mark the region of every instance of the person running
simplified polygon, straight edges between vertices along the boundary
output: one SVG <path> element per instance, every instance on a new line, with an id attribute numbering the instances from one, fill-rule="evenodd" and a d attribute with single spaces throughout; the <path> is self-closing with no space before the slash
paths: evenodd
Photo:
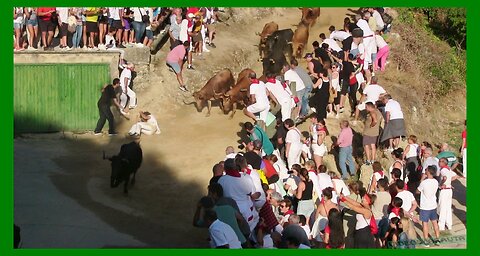
<path id="1" fill-rule="evenodd" d="M 102 135 L 101 131 L 107 119 L 108 120 L 109 126 L 109 135 L 115 135 L 116 133 L 115 128 L 114 117 L 111 111 L 110 107 L 112 103 L 120 110 L 122 108 L 118 101 L 116 96 L 115 89 L 120 86 L 120 79 L 115 78 L 112 83 L 104 86 L 101 90 L 102 94 L 97 104 L 99 111 L 100 118 L 99 119 L 96 127 L 94 131 L 95 135 Z"/>
<path id="2" fill-rule="evenodd" d="M 269 93 L 265 85 L 262 81 L 258 80 L 256 76 L 256 73 L 252 72 L 248 76 L 251 82 L 250 89 L 249 88 L 250 96 L 250 105 L 243 110 L 245 115 L 251 118 L 255 121 L 259 120 L 263 122 L 261 126 L 265 130 L 267 116 L 270 109 L 270 105 L 268 99 Z M 256 115 L 260 115 L 257 119 Z"/>

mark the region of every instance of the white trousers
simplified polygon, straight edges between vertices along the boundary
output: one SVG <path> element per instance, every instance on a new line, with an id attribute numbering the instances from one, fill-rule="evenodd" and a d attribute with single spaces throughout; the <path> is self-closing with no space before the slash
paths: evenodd
<path id="1" fill-rule="evenodd" d="M 290 152 L 289 152 L 287 160 L 288 162 L 288 168 L 291 169 L 293 164 L 300 164 L 300 160 L 301 152 L 302 152 L 301 148 L 297 149 L 294 149 L 290 148 Z"/>
<path id="2" fill-rule="evenodd" d="M 373 63 L 371 56 L 372 57 L 373 48 L 376 47 L 375 42 L 375 37 L 369 37 L 367 38 L 363 38 L 363 42 L 365 49 L 365 54 L 364 58 L 365 62 L 364 66 L 368 67 L 368 65 Z"/>
<path id="3" fill-rule="evenodd" d="M 442 189 L 440 192 L 439 197 L 438 208 L 439 220 L 438 224 L 440 230 L 445 230 L 445 225 L 450 231 L 452 228 L 452 223 L 453 225 L 452 216 L 452 200 L 453 190 L 451 189 Z"/>
<path id="4" fill-rule="evenodd" d="M 282 118 L 282 122 L 283 122 L 288 119 L 291 118 L 292 108 L 292 102 L 293 101 L 289 100 L 286 102 L 280 103 L 281 109 Z"/>
<path id="5" fill-rule="evenodd" d="M 134 134 L 134 133 L 139 135 L 142 133 L 148 135 L 152 135 L 156 132 L 157 128 L 153 126 L 153 125 L 146 122 L 138 122 L 132 126 L 129 132 L 130 134 Z"/>
<path id="6" fill-rule="evenodd" d="M 126 93 L 124 90 L 123 92 L 120 96 L 120 105 L 124 108 L 126 107 L 127 103 L 128 97 L 130 98 L 129 102 L 129 106 L 132 107 L 136 107 L 137 100 L 136 99 L 136 94 L 133 90 L 128 87 Z"/>
<path id="7" fill-rule="evenodd" d="M 463 174 L 466 179 L 467 175 L 467 150 L 465 147 L 462 152 L 462 158 L 463 170 Z"/>

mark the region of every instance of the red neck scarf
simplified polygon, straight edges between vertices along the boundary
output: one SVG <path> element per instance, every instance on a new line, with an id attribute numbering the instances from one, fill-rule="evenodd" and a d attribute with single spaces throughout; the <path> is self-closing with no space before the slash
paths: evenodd
<path id="1" fill-rule="evenodd" d="M 400 209 L 402 208 L 397 207 L 393 207 L 395 208 L 392 208 L 391 212 L 395 214 L 396 216 L 400 216 Z"/>
<path id="2" fill-rule="evenodd" d="M 236 170 L 225 170 L 226 175 L 228 175 L 234 177 L 241 177 L 240 173 Z"/>
<path id="3" fill-rule="evenodd" d="M 267 82 L 275 84 L 276 83 L 276 79 L 274 78 L 269 78 L 268 77 Z"/>
<path id="4" fill-rule="evenodd" d="M 251 83 L 254 84 L 259 84 L 259 80 L 257 79 L 251 79 Z"/>

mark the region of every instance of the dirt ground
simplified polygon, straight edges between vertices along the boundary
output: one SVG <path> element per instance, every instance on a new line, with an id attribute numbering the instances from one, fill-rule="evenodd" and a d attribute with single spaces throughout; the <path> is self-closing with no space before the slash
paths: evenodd
<path id="1" fill-rule="evenodd" d="M 198 199 L 205 194 L 213 165 L 224 158 L 224 149 L 230 145 L 236 147 L 240 138 L 241 125 L 248 120 L 240 110 L 231 120 L 217 107 L 213 107 L 211 117 L 205 117 L 206 107 L 201 114 L 191 105 L 180 103 L 189 96 L 179 92 L 174 75 L 165 68 L 164 59 L 166 52 L 163 48 L 154 58 L 158 61 L 154 71 L 146 77 L 138 77 L 144 84 L 138 94 L 139 107 L 131 112 L 134 117 L 141 110 L 148 110 L 156 115 L 162 134 L 142 137 L 141 144 L 144 154 L 144 162 L 138 172 L 136 183 L 127 197 L 123 195 L 121 188 L 111 189 L 109 185 L 110 163 L 101 159 L 102 150 L 111 155 L 118 153 L 120 145 L 131 140 L 123 135 L 135 121 L 118 118 L 120 135 L 113 137 L 97 137 L 90 134 L 45 135 L 28 136 L 15 140 L 15 177 L 29 178 L 30 171 L 34 169 L 49 178 L 46 182 L 53 184 L 56 192 L 72 200 L 77 205 L 91 213 L 102 222 L 113 229 L 110 234 L 117 233 L 127 235 L 139 243 L 123 243 L 119 241 L 93 243 L 87 239 L 77 247 L 126 247 L 199 248 L 208 247 L 208 230 L 192 227 L 192 218 Z M 185 71 L 186 82 L 189 87 L 198 89 L 217 71 L 223 68 L 230 68 L 237 75 L 243 68 L 250 67 L 261 73 L 261 64 L 257 62 L 258 56 L 256 32 L 260 32 L 266 22 L 276 21 L 280 28 L 291 28 L 300 21 L 301 13 L 297 8 L 275 10 L 264 18 L 236 23 L 230 20 L 218 26 L 218 35 L 214 42 L 218 47 L 203 55 L 207 58 L 203 60 L 194 55 L 196 71 Z M 24 181 L 15 179 L 15 221 L 23 225 L 27 230 L 40 220 L 27 220 L 21 217 L 31 214 L 26 211 L 32 209 L 40 211 L 60 211 L 61 205 L 49 204 L 48 208 L 44 205 L 37 205 L 22 193 Z M 320 18 L 311 30 L 308 50 L 312 51 L 311 42 L 318 39 L 319 33 L 328 31 L 330 25 L 341 26 L 344 16 L 353 14 L 348 8 L 322 8 Z M 30 243 L 32 247 L 63 247 L 68 245 L 54 242 L 55 238 L 42 244 Z M 326 122 L 332 134 L 338 135 L 338 120 L 330 119 Z M 29 155 L 28 163 L 20 156 Z M 306 131 L 306 123 L 299 127 Z M 32 189 L 32 193 L 44 193 Z M 63 236 L 59 233 L 51 236 Z"/>

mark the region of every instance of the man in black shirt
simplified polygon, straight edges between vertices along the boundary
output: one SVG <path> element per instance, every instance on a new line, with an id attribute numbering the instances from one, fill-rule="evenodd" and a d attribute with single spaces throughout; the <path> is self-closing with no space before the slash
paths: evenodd
<path id="1" fill-rule="evenodd" d="M 120 86 L 120 81 L 117 77 L 113 80 L 113 84 L 108 84 L 102 88 L 102 94 L 97 104 L 99 111 L 100 117 L 97 123 L 95 130 L 95 135 L 101 135 L 103 127 L 105 123 L 107 119 L 109 123 L 109 135 L 115 135 L 116 133 L 114 126 L 114 118 L 110 108 L 113 98 L 113 103 L 117 108 L 121 109 L 121 107 L 116 96 L 115 89 Z"/>
<path id="2" fill-rule="evenodd" d="M 323 66 L 323 69 L 329 69 L 331 66 L 331 59 L 328 53 L 328 44 L 323 43 L 320 48 L 318 41 L 314 41 L 312 44 L 312 45 L 314 49 L 315 57 L 317 57 L 319 59 Z"/>

